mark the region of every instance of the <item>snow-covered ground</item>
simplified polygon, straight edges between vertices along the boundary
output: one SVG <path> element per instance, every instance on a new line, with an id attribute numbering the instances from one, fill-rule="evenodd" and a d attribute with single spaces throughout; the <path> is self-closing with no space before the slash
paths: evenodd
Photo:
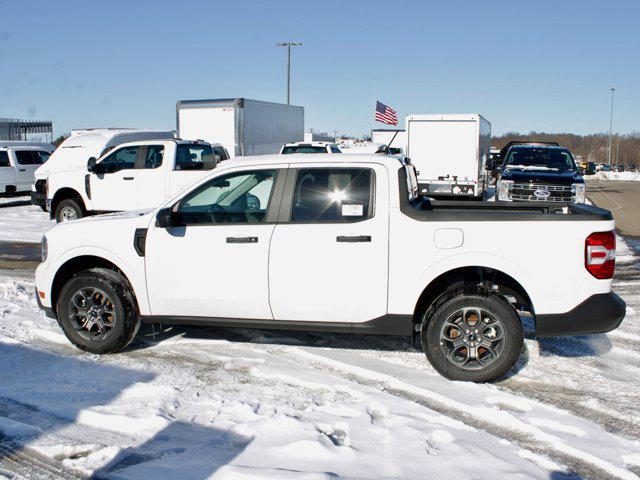
<path id="1" fill-rule="evenodd" d="M 584 177 L 588 179 L 599 180 L 613 180 L 636 181 L 640 181 L 640 172 L 611 172 L 599 171 L 595 175 L 591 175 Z"/>
<path id="2" fill-rule="evenodd" d="M 424 357 L 404 339 L 241 330 L 177 328 L 154 332 L 149 326 L 138 343 L 121 355 L 99 356 L 83 353 L 70 345 L 55 322 L 39 313 L 32 294 L 34 282 L 27 276 L 0 272 L 0 474 L 15 467 L 15 458 L 23 458 L 24 478 L 70 478 L 89 474 L 112 479 L 219 479 L 443 478 L 637 478 L 640 473 L 640 326 L 640 256 L 621 241 L 616 287 L 628 304 L 627 318 L 620 329 L 605 335 L 534 340 L 529 330 L 522 359 L 509 377 L 495 384 L 480 385 L 446 381 L 431 368 Z"/>
<path id="3" fill-rule="evenodd" d="M 48 212 L 45 212 L 40 208 L 31 204 L 29 196 L 17 196 L 15 197 L 0 197 L 0 240 L 39 243 L 45 231 L 55 225 L 55 221 L 50 220 Z"/>

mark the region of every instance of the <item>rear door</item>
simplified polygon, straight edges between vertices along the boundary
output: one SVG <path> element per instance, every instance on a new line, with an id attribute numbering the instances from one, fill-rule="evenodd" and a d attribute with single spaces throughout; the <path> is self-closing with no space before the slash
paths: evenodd
<path id="1" fill-rule="evenodd" d="M 41 165 L 46 162 L 50 155 L 48 152 L 41 150 L 36 150 L 16 149 L 14 151 L 16 171 L 15 182 L 17 191 L 26 191 L 31 189 L 31 184 L 33 183 L 35 170 Z"/>
<path id="2" fill-rule="evenodd" d="M 135 177 L 133 181 L 136 189 L 137 199 L 137 204 L 136 208 L 144 209 L 156 207 L 165 201 L 167 197 L 167 172 L 171 167 L 172 162 L 171 160 L 175 153 L 175 143 L 171 142 L 164 143 L 141 145 L 139 153 L 136 160 Z"/>
<path id="3" fill-rule="evenodd" d="M 210 145 L 206 144 L 196 144 L 184 143 L 182 144 L 176 144 L 175 160 L 172 166 L 167 166 L 167 197 L 170 198 L 179 193 L 196 182 L 211 171 L 217 164 L 214 153 Z"/>
<path id="4" fill-rule="evenodd" d="M 477 122 L 473 120 L 422 120 L 410 119 L 408 126 L 408 155 L 418 171 L 418 177 L 420 181 L 430 180 L 437 181 L 441 177 L 448 177 L 444 179 L 453 181 L 455 176 L 458 181 L 477 181 Z"/>
<path id="5" fill-rule="evenodd" d="M 279 220 L 272 237 L 269 264 L 270 303 L 275 320 L 331 322 L 363 322 L 385 315 L 387 310 L 388 256 L 388 174 L 385 167 L 375 164 L 369 166 L 341 164 L 336 163 L 320 167 L 293 168 L 289 170 Z"/>

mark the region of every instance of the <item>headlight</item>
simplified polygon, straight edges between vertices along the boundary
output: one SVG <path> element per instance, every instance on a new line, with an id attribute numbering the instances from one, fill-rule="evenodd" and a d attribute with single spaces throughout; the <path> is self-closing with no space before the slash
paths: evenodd
<path id="1" fill-rule="evenodd" d="M 577 203 L 583 203 L 585 202 L 586 194 L 586 184 L 582 183 L 575 183 L 577 184 L 572 184 L 572 188 L 574 192 L 574 196 L 576 204 Z"/>
<path id="2" fill-rule="evenodd" d="M 48 252 L 48 244 L 46 236 L 43 236 L 41 242 L 41 258 L 43 263 L 47 260 Z"/>
<path id="3" fill-rule="evenodd" d="M 498 185 L 498 200 L 505 201 L 511 201 L 510 194 L 513 187 L 513 181 L 509 180 L 499 180 Z"/>

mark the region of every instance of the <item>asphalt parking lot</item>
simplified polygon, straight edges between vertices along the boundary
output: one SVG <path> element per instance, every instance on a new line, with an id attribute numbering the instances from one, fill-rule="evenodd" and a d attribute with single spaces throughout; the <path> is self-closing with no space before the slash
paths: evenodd
<path id="1" fill-rule="evenodd" d="M 587 197 L 595 204 L 612 212 L 614 216 L 618 233 L 628 237 L 640 238 L 640 182 L 628 181 L 605 181 L 587 180 Z"/>

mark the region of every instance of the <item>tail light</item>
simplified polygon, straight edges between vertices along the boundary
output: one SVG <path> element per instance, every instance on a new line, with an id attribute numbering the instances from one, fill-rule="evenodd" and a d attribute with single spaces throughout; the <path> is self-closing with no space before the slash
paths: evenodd
<path id="1" fill-rule="evenodd" d="M 612 279 L 615 267 L 615 255 L 616 241 L 614 231 L 609 232 L 600 232 L 589 235 L 585 242 L 585 267 L 596 279 Z"/>

